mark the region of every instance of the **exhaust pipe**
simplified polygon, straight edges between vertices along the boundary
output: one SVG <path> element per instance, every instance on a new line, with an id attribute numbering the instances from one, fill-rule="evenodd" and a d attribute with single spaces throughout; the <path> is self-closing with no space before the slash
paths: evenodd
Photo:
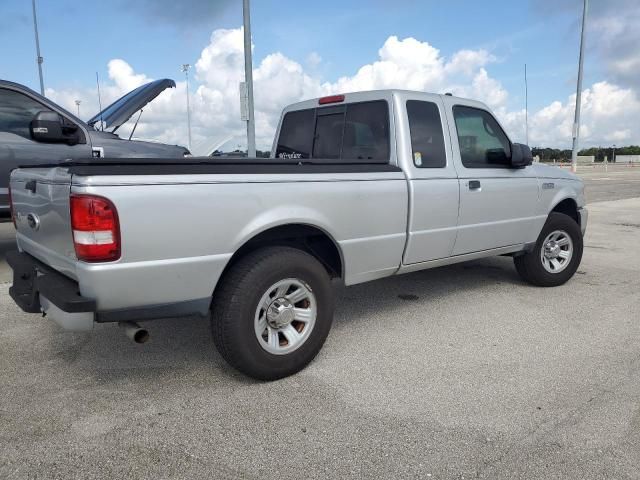
<path id="1" fill-rule="evenodd" d="M 131 321 L 126 322 L 118 322 L 119 327 L 123 328 L 126 336 L 135 343 L 142 344 L 148 341 L 150 337 L 148 331 L 136 323 Z"/>

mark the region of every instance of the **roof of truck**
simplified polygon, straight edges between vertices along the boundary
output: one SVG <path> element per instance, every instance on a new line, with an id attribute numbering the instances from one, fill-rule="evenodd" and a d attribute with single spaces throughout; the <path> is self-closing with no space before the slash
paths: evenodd
<path id="1" fill-rule="evenodd" d="M 297 110 L 309 108 L 314 108 L 319 106 L 321 100 L 331 97 L 345 97 L 341 100 L 328 103 L 322 106 L 328 106 L 335 104 L 374 100 L 379 99 L 390 99 L 394 96 L 401 94 L 416 95 L 421 95 L 435 97 L 447 96 L 456 99 L 464 100 L 465 102 L 474 101 L 463 97 L 454 96 L 449 93 L 442 94 L 431 92 L 402 89 L 380 89 L 378 90 L 363 91 L 332 94 L 326 97 L 318 97 L 291 104 L 286 107 L 285 111 Z"/>

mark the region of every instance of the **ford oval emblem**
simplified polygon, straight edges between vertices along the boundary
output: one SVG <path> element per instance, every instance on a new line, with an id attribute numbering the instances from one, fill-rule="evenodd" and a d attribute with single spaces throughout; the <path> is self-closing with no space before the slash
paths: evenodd
<path id="1" fill-rule="evenodd" d="M 29 213 L 27 216 L 27 222 L 30 228 L 37 231 L 39 229 L 40 225 L 40 221 L 37 215 L 33 214 L 34 213 Z"/>

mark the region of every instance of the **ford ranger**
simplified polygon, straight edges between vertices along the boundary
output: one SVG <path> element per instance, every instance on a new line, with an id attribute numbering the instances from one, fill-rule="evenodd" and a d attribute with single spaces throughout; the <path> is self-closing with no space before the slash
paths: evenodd
<path id="1" fill-rule="evenodd" d="M 511 141 L 493 114 L 480 102 L 444 95 L 395 90 L 351 93 L 301 102 L 284 109 L 269 159 L 190 158 L 186 161 L 142 159 L 83 161 L 19 168 L 11 174 L 12 205 L 19 250 L 7 256 L 15 277 L 9 294 L 25 312 L 43 313 L 66 329 L 90 330 L 96 322 L 118 322 L 139 342 L 148 336 L 134 321 L 195 314 L 210 315 L 214 343 L 230 365 L 257 379 L 276 379 L 298 372 L 315 357 L 328 336 L 334 309 L 332 280 L 351 285 L 395 275 L 496 255 L 512 255 L 519 275 L 531 284 L 543 287 L 561 286 L 573 276 L 581 260 L 587 217 L 582 182 L 574 175 L 555 167 L 533 164 L 529 147 Z"/>

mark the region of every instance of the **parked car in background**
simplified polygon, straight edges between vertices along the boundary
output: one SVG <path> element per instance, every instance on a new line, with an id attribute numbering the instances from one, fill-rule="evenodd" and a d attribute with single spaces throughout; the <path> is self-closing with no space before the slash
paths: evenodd
<path id="1" fill-rule="evenodd" d="M 298 372 L 316 356 L 329 332 L 333 316 L 334 296 L 331 279 L 352 285 L 389 276 L 496 255 L 512 255 L 519 275 L 530 284 L 548 287 L 567 283 L 580 264 L 587 219 L 582 180 L 567 171 L 539 164 L 533 165 L 529 147 L 511 141 L 487 106 L 477 101 L 442 95 L 394 90 L 351 93 L 302 102 L 285 108 L 272 150 L 274 158 L 201 158 L 175 161 L 111 159 L 14 170 L 10 180 L 19 251 L 6 255 L 15 275 L 10 294 L 25 312 L 44 313 L 67 329 L 90 330 L 96 322 L 121 322 L 134 339 L 145 340 L 146 331 L 130 321 L 211 313 L 213 340 L 224 358 L 240 371 L 258 379 L 275 379 Z"/>
<path id="2" fill-rule="evenodd" d="M 117 158 L 125 157 L 148 158 L 182 158 L 190 152 L 185 147 L 121 138 L 116 133 L 117 129 L 166 89 L 176 87 L 172 79 L 160 79 L 139 87 L 125 95 L 85 122 L 55 103 L 22 85 L 0 79 L 0 217 L 9 217 L 8 183 L 10 171 L 16 167 L 46 162 L 51 163 L 73 160 L 104 157 Z"/>

